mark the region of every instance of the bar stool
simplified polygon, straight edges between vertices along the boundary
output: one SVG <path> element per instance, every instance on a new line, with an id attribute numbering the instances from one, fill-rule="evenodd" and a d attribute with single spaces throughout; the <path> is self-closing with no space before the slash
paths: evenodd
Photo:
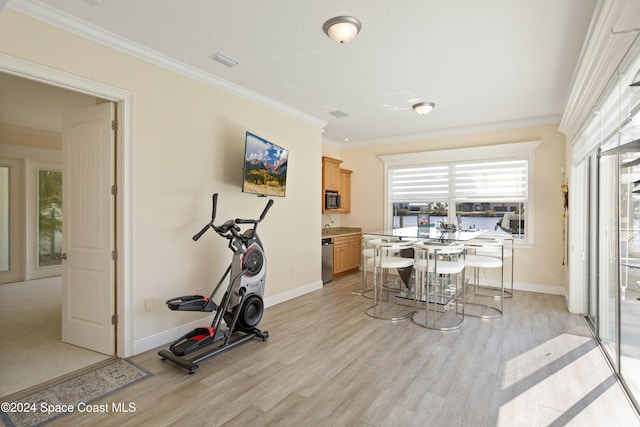
<path id="1" fill-rule="evenodd" d="M 480 313 L 467 312 L 467 315 L 478 317 L 485 319 L 493 319 L 502 317 L 503 311 L 504 289 L 503 258 L 502 251 L 504 250 L 502 243 L 494 239 L 474 239 L 465 243 L 465 247 L 467 251 L 465 258 L 465 266 L 473 269 L 473 301 L 466 300 L 466 304 L 482 308 Z M 479 282 L 480 270 L 481 269 L 501 269 L 500 276 L 500 284 L 499 288 L 488 286 L 481 286 Z M 499 250 L 500 257 L 478 255 L 478 250 Z M 495 290 L 499 291 L 497 295 L 490 295 L 480 292 L 480 288 L 491 291 Z M 488 304 L 480 301 L 486 301 L 489 299 L 498 302 L 498 306 Z M 469 252 L 474 252 L 474 254 L 469 254 Z"/>
<path id="2" fill-rule="evenodd" d="M 373 298 L 373 296 L 369 295 L 373 290 L 373 288 L 367 288 L 367 271 L 373 267 L 373 263 L 367 262 L 374 257 L 375 246 L 380 243 L 382 243 L 382 239 L 363 235 L 362 242 L 362 260 L 361 264 L 362 272 L 362 288 L 361 295 L 367 298 Z"/>
<path id="3" fill-rule="evenodd" d="M 426 328 L 446 331 L 460 328 L 464 320 L 465 312 L 465 249 L 463 244 L 438 244 L 421 242 L 414 245 L 415 256 L 414 260 L 415 280 L 414 290 L 416 307 L 416 311 L 412 318 L 413 322 Z M 461 279 L 457 280 L 460 273 Z"/>
<path id="4" fill-rule="evenodd" d="M 413 243 L 409 241 L 398 241 L 394 242 L 382 242 L 375 244 L 374 251 L 374 256 L 367 261 L 367 263 L 373 265 L 373 305 L 369 307 L 365 310 L 368 315 L 378 319 L 389 320 L 403 320 L 411 317 L 414 311 L 413 305 L 396 304 L 396 300 L 389 299 L 389 293 L 398 293 L 402 291 L 402 288 L 393 289 L 389 287 L 384 286 L 390 269 L 395 269 L 411 267 L 414 262 L 414 257 L 409 258 L 400 256 L 400 253 L 403 249 L 412 248 Z M 387 294 L 387 299 L 383 301 L 382 296 L 383 292 Z"/>
<path id="5" fill-rule="evenodd" d="M 483 235 L 483 239 L 485 236 L 497 239 L 499 241 L 504 245 L 502 249 L 495 247 L 479 248 L 476 252 L 477 255 L 494 257 L 499 258 L 510 258 L 511 269 L 510 270 L 510 288 L 504 290 L 505 298 L 511 298 L 513 295 L 514 273 L 514 265 L 515 249 L 514 244 L 515 240 L 512 236 L 508 236 L 495 234 Z M 510 248 L 504 247 L 506 241 L 511 241 Z"/>

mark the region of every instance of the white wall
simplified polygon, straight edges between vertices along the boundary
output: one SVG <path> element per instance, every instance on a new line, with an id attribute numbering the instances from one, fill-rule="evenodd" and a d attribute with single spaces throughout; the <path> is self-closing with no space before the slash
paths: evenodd
<path id="1" fill-rule="evenodd" d="M 245 130 L 249 130 L 286 148 L 290 151 L 286 198 L 275 198 L 275 204 L 259 230 L 267 252 L 269 264 L 265 296 L 267 304 L 273 304 L 321 286 L 320 263 L 320 244 L 321 132 L 317 126 L 151 64 L 5 8 L 0 14 L 0 52 L 53 69 L 131 92 L 132 96 L 131 181 L 131 293 L 133 354 L 170 340 L 180 326 L 201 319 L 197 314 L 170 312 L 164 305 L 165 300 L 175 296 L 195 293 L 197 288 L 212 289 L 230 260 L 231 253 L 226 247 L 226 241 L 211 233 L 195 244 L 191 238 L 209 219 L 211 193 L 220 192 L 218 214 L 221 219 L 258 216 L 267 200 L 240 193 Z M 144 298 L 154 299 L 155 309 L 149 312 L 144 309 Z M 302 209 L 305 215 L 295 214 Z"/>

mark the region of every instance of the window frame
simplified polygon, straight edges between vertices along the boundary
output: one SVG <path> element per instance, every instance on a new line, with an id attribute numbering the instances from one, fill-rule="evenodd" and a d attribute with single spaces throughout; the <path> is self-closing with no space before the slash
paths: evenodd
<path id="1" fill-rule="evenodd" d="M 535 151 L 542 141 L 532 141 L 500 144 L 484 146 L 408 153 L 378 156 L 384 167 L 384 202 L 383 217 L 385 228 L 389 230 L 393 225 L 392 203 L 390 199 L 389 176 L 390 168 L 397 166 L 426 165 L 448 163 L 460 163 L 472 161 L 491 160 L 506 160 L 512 158 L 526 159 L 528 164 L 527 169 L 527 195 L 525 215 L 525 239 L 516 239 L 517 246 L 523 247 L 535 245 Z M 452 207 L 449 202 L 449 213 L 452 208 L 455 212 L 455 199 Z"/>

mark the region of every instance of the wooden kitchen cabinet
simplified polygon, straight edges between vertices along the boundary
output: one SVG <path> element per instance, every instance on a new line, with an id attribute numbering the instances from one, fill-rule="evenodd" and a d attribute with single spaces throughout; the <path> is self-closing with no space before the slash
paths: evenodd
<path id="1" fill-rule="evenodd" d="M 323 196 L 325 191 L 333 191 L 338 192 L 340 185 L 340 165 L 342 161 L 328 157 L 322 156 L 322 176 Z"/>
<path id="2" fill-rule="evenodd" d="M 322 213 L 350 213 L 351 197 L 351 177 L 352 171 L 340 168 L 341 160 L 323 156 L 322 161 Z M 339 194 L 341 199 L 341 209 L 325 210 L 325 192 L 334 192 Z"/>
<path id="3" fill-rule="evenodd" d="M 360 269 L 361 257 L 361 234 L 336 237 L 333 240 L 333 272 L 334 276 L 354 271 Z"/>
<path id="4" fill-rule="evenodd" d="M 351 177 L 352 171 L 344 169 L 339 169 L 340 180 L 339 193 L 341 197 L 341 207 L 339 210 L 340 213 L 350 213 L 351 187 Z"/>
<path id="5" fill-rule="evenodd" d="M 348 247 L 348 237 L 337 237 L 333 239 L 333 273 L 334 277 L 342 273 L 344 273 L 347 269 Z"/>

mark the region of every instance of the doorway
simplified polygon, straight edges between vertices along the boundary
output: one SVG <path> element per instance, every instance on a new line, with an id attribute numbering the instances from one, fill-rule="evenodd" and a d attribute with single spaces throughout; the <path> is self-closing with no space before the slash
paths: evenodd
<path id="1" fill-rule="evenodd" d="M 34 169 L 33 164 L 45 162 L 55 167 L 56 161 L 51 162 L 50 154 L 60 152 L 60 147 L 56 150 L 49 146 L 43 146 L 39 145 L 54 133 L 47 126 L 51 127 L 51 121 L 58 121 L 57 126 L 60 126 L 57 113 L 51 114 L 55 107 L 61 100 L 66 99 L 65 108 L 81 107 L 86 103 L 93 105 L 106 102 L 113 103 L 112 99 L 104 99 L 90 95 L 69 90 L 55 85 L 31 80 L 34 74 L 28 72 L 29 80 L 13 73 L 2 73 L 3 62 L 0 56 L 0 80 L 10 80 L 10 88 L 22 88 L 25 92 L 11 94 L 14 96 L 4 96 L 10 93 L 3 89 L 3 98 L 13 104 L 11 109 L 1 108 L 0 112 L 4 112 L 0 117 L 0 155 L 4 157 L 18 158 L 23 165 L 27 165 L 26 169 Z M 37 349 L 32 357 L 19 357 L 28 365 L 20 369 L 9 369 L 24 372 L 33 371 L 35 367 L 44 366 L 55 367 L 50 356 L 61 351 L 48 351 L 44 346 L 44 340 L 35 332 L 42 332 L 47 328 L 38 328 L 38 324 L 50 326 L 53 322 L 60 325 L 61 277 L 53 274 L 42 273 L 43 269 L 36 275 L 26 265 L 37 264 L 37 260 L 31 259 L 37 256 L 37 244 L 33 225 L 19 224 L 17 228 L 21 235 L 20 240 L 27 249 L 17 251 L 24 258 L 12 269 L 20 273 L 13 281 L 13 285 L 2 285 L 3 301 L 30 301 L 29 307 L 41 307 L 28 317 L 36 322 L 25 321 L 12 323 L 16 326 L 14 332 L 4 328 L 7 323 L 3 322 L 3 328 L 7 334 L 17 333 L 31 343 L 30 347 Z M 37 214 L 28 214 L 34 206 L 29 200 L 29 192 L 21 191 L 17 193 L 21 196 L 16 205 L 22 207 L 24 213 L 13 217 L 24 218 L 26 223 L 32 217 L 37 217 Z M 97 359 L 113 357 L 113 349 L 110 355 L 91 356 L 87 358 L 72 356 L 66 359 L 74 361 L 73 365 L 62 369 L 76 370 L 92 363 Z M 28 99 L 37 101 L 38 107 L 26 114 L 16 110 L 15 105 L 25 106 L 29 104 Z M 30 124 L 16 119 L 16 117 L 33 120 L 37 117 L 45 117 L 44 125 Z M 43 139 L 26 137 L 21 139 L 25 129 L 35 130 L 35 134 L 44 135 Z M 3 314 L 14 319 L 20 318 L 15 312 L 9 313 L 9 308 L 2 306 Z M 121 343 L 118 347 L 117 356 L 126 357 L 128 351 Z M 16 360 L 15 355 L 8 354 L 8 345 L 0 354 L 0 359 L 13 356 Z M 52 314 L 51 301 L 56 301 L 57 308 L 53 309 L 53 321 L 46 317 L 45 313 Z M 63 372 L 58 369 L 52 369 L 52 375 L 57 377 Z M 126 334 L 120 334 L 119 342 L 126 343 Z M 117 300 L 115 304 L 118 313 L 122 312 L 121 305 Z M 10 393 L 25 387 L 18 385 L 14 385 Z M 12 304 L 11 310 L 19 310 L 21 304 Z M 29 187 L 27 174 L 22 174 L 27 182 L 22 185 Z M 8 369 L 8 365 L 0 360 L 3 370 Z M 49 70 L 44 70 L 38 67 L 41 74 L 48 74 Z M 48 379 L 41 375 L 34 378 L 39 378 L 39 382 Z M 113 222 L 120 213 L 113 212 Z M 6 390 L 1 390 L 0 395 L 7 395 Z M 19 103 L 13 102 L 16 96 L 20 99 Z M 42 300 L 33 300 L 34 297 L 42 297 Z M 3 385 L 6 377 L 3 371 Z M 90 362 L 79 362 L 86 359 Z M 24 383 L 29 386 L 35 384 Z M 16 143 L 7 143 L 8 140 Z M 114 277 L 121 276 L 117 273 Z M 120 325 L 119 330 L 124 328 Z M 50 95 L 55 92 L 55 96 Z"/>

